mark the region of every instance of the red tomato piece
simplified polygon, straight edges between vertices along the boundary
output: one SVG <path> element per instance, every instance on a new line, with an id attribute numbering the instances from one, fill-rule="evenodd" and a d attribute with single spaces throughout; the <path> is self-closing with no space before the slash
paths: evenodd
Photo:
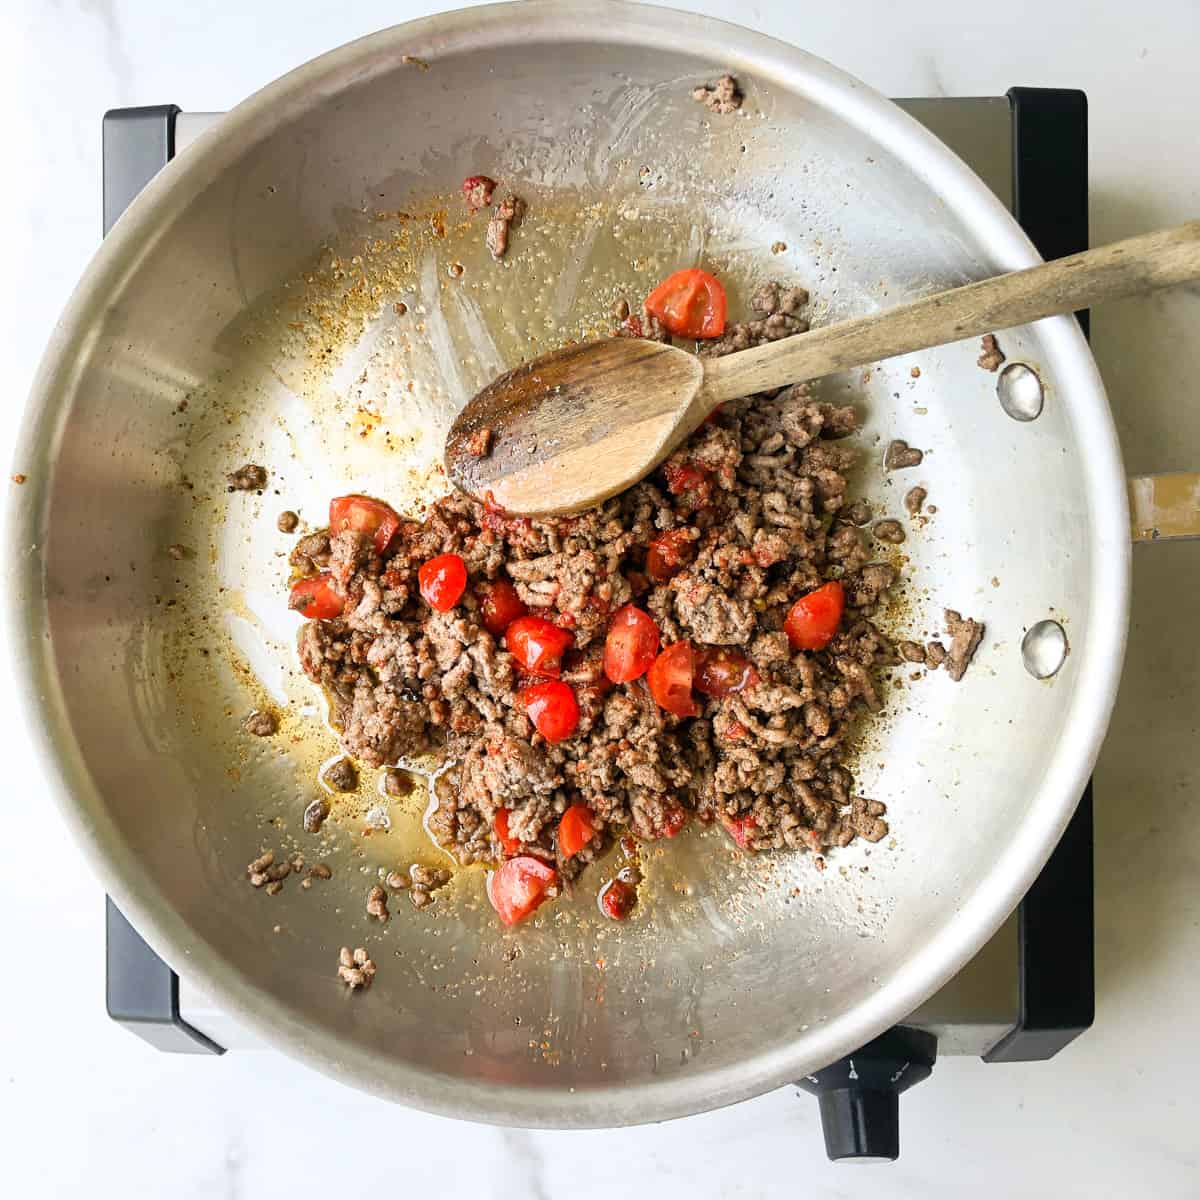
<path id="1" fill-rule="evenodd" d="M 680 806 L 669 810 L 664 819 L 663 836 L 670 838 L 677 836 L 688 822 L 688 811 Z"/>
<path id="2" fill-rule="evenodd" d="M 713 483 L 708 471 L 691 463 L 667 462 L 663 467 L 668 489 L 671 493 L 679 498 L 679 507 L 690 510 L 697 510 L 712 504 Z"/>
<path id="3" fill-rule="evenodd" d="M 473 175 L 465 178 L 461 185 L 462 194 L 469 211 L 473 213 L 491 204 L 493 193 L 496 186 L 495 180 L 483 175 Z"/>
<path id="4" fill-rule="evenodd" d="M 493 822 L 494 832 L 505 854 L 511 856 L 518 854 L 521 848 L 521 842 L 509 834 L 509 810 L 505 808 L 499 808 L 494 815 Z"/>
<path id="5" fill-rule="evenodd" d="M 544 618 L 533 615 L 527 615 L 518 618 L 510 624 L 505 633 L 506 646 L 521 668 L 532 673 L 549 676 L 556 676 L 560 673 L 562 654 L 573 644 L 574 636 L 569 630 L 561 629 Z"/>
<path id="6" fill-rule="evenodd" d="M 622 920 L 628 917 L 637 903 L 637 891 L 634 885 L 620 879 L 613 879 L 601 889 L 598 899 L 602 913 L 607 917 L 614 920 Z"/>
<path id="7" fill-rule="evenodd" d="M 399 516 L 389 505 L 366 496 L 353 494 L 333 499 L 330 503 L 329 524 L 331 535 L 350 529 L 372 536 L 376 553 L 383 555 L 401 524 Z"/>
<path id="8" fill-rule="evenodd" d="M 580 712 L 574 692 L 569 686 L 556 679 L 550 679 L 524 687 L 516 694 L 515 701 L 518 709 L 526 713 L 540 734 L 549 742 L 559 742 L 574 733 L 579 724 Z"/>
<path id="9" fill-rule="evenodd" d="M 659 649 L 660 637 L 657 625 L 648 614 L 628 603 L 614 614 L 605 643 L 603 665 L 606 676 L 615 683 L 631 682 L 645 673 L 654 661 Z"/>
<path id="10" fill-rule="evenodd" d="M 721 818 L 722 824 L 731 837 L 739 847 L 746 849 L 756 827 L 756 822 L 753 815 L 748 814 L 743 816 L 731 817 L 724 814 Z"/>
<path id="11" fill-rule="evenodd" d="M 289 607 L 308 619 L 322 620 L 335 618 L 342 614 L 345 604 L 345 599 L 335 588 L 330 573 L 323 573 L 317 576 L 299 579 L 292 587 L 289 596 Z"/>
<path id="12" fill-rule="evenodd" d="M 590 810 L 585 805 L 578 803 L 570 806 L 564 813 L 560 821 L 557 834 L 559 851 L 564 859 L 569 858 L 578 853 L 589 843 L 595 833 L 595 828 Z"/>
<path id="13" fill-rule="evenodd" d="M 683 568 L 695 556 L 695 544 L 687 528 L 679 528 L 667 531 L 655 537 L 649 544 L 646 560 L 646 574 L 656 583 L 665 583 Z"/>
<path id="14" fill-rule="evenodd" d="M 464 592 L 467 581 L 467 570 L 464 560 L 457 554 L 447 553 L 428 560 L 418 569 L 418 579 L 421 596 L 431 607 L 440 612 L 446 612 L 453 608 Z"/>
<path id="15" fill-rule="evenodd" d="M 486 629 L 495 636 L 501 636 L 512 622 L 526 613 L 526 607 L 520 599 L 514 585 L 505 578 L 479 585 L 477 591 L 479 596 L 482 621 Z"/>
<path id="16" fill-rule="evenodd" d="M 487 892 L 489 900 L 505 925 L 514 925 L 529 915 L 549 897 L 558 880 L 558 875 L 554 868 L 534 857 L 524 855 L 510 859 L 497 868 L 490 876 L 487 883 Z"/>
<path id="17" fill-rule="evenodd" d="M 668 489 L 674 496 L 689 492 L 699 491 L 708 481 L 707 473 L 701 468 L 689 463 L 681 463 L 669 462 L 664 465 L 664 472 L 667 481 Z"/>
<path id="18" fill-rule="evenodd" d="M 784 630 L 792 646 L 796 649 L 813 651 L 824 649 L 832 639 L 838 628 L 845 607 L 845 594 L 842 584 L 837 581 L 830 581 L 797 600 L 789 612 L 784 625 Z"/>
<path id="19" fill-rule="evenodd" d="M 712 275 L 696 267 L 675 272 L 652 290 L 645 302 L 646 310 L 656 317 L 672 334 L 683 337 L 702 339 L 719 337 L 725 330 L 727 302 L 723 285 Z"/>
<path id="20" fill-rule="evenodd" d="M 658 656 L 647 672 L 647 680 L 651 694 L 659 706 L 678 716 L 685 717 L 696 716 L 699 711 L 692 693 L 695 664 L 694 649 L 688 641 L 681 641 L 665 648 Z"/>
<path id="21" fill-rule="evenodd" d="M 707 647 L 697 652 L 694 685 L 695 689 L 705 695 L 718 698 L 740 691 L 757 683 L 760 677 L 749 659 L 737 652 L 723 647 Z"/>

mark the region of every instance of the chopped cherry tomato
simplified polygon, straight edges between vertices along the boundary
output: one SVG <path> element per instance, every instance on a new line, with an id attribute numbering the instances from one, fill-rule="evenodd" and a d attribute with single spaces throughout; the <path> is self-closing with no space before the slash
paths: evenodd
<path id="1" fill-rule="evenodd" d="M 647 680 L 652 696 L 661 707 L 678 716 L 685 717 L 696 716 L 699 711 L 692 694 L 695 659 L 693 648 L 689 642 L 681 641 L 665 648 L 648 670 Z"/>
<path id="2" fill-rule="evenodd" d="M 677 836 L 687 823 L 689 813 L 681 805 L 668 811 L 664 817 L 663 836 L 670 838 Z"/>
<path id="3" fill-rule="evenodd" d="M 564 813 L 559 823 L 557 835 L 559 851 L 564 860 L 578 853 L 590 842 L 595 833 L 595 828 L 591 812 L 585 805 L 578 803 L 570 806 Z"/>
<path id="4" fill-rule="evenodd" d="M 658 627 L 648 614 L 628 603 L 614 614 L 605 643 L 603 664 L 606 676 L 615 683 L 631 682 L 644 674 L 654 661 L 659 649 L 660 639 Z"/>
<path id="5" fill-rule="evenodd" d="M 678 336 L 701 339 L 720 337 L 725 328 L 727 303 L 724 288 L 714 276 L 696 267 L 674 272 L 648 295 L 645 304 L 646 310 L 659 319 L 669 332 Z"/>
<path id="6" fill-rule="evenodd" d="M 467 570 L 464 560 L 457 554 L 447 553 L 428 560 L 418 569 L 418 579 L 421 596 L 434 610 L 446 612 L 453 608 L 464 592 L 467 580 Z"/>
<path id="7" fill-rule="evenodd" d="M 501 808 L 494 813 L 493 824 L 494 832 L 505 854 L 511 856 L 518 854 L 521 848 L 521 842 L 509 834 L 509 809 Z"/>
<path id="8" fill-rule="evenodd" d="M 574 733 L 579 724 L 580 712 L 574 692 L 569 686 L 556 679 L 550 679 L 524 687 L 516 694 L 515 701 L 518 709 L 526 713 L 540 734 L 549 742 L 559 742 Z"/>
<path id="9" fill-rule="evenodd" d="M 702 508 L 710 504 L 712 499 L 712 481 L 707 471 L 690 463 L 667 462 L 663 468 L 668 488 L 671 493 L 679 497 L 679 503 L 682 508 L 693 510 Z"/>
<path id="10" fill-rule="evenodd" d="M 523 855 L 506 861 L 491 874 L 487 883 L 487 892 L 489 900 L 503 922 L 508 925 L 514 925 L 532 913 L 550 894 L 559 878 L 554 868 L 534 857 Z"/>
<path id="11" fill-rule="evenodd" d="M 299 579 L 292 587 L 289 596 L 289 607 L 308 619 L 324 620 L 338 617 L 344 609 L 346 599 L 335 589 L 330 573 L 323 573 L 317 576 Z"/>
<path id="12" fill-rule="evenodd" d="M 706 474 L 703 469 L 691 464 L 669 462 L 663 465 L 669 491 L 674 495 L 678 495 L 684 492 L 697 490 L 706 480 Z"/>
<path id="13" fill-rule="evenodd" d="M 518 618 L 525 614 L 526 609 L 513 584 L 504 578 L 481 584 L 477 589 L 480 600 L 481 615 L 484 626 L 489 632 L 498 637 Z"/>
<path id="14" fill-rule="evenodd" d="M 521 668 L 532 673 L 549 676 L 556 676 L 560 673 L 562 654 L 573 644 L 574 636 L 570 631 L 559 628 L 546 619 L 533 615 L 527 615 L 518 618 L 510 624 L 505 633 L 506 646 Z"/>
<path id="15" fill-rule="evenodd" d="M 678 528 L 661 533 L 651 541 L 648 548 L 646 560 L 646 574 L 656 583 L 665 583 L 687 564 L 695 555 L 695 544 L 687 528 Z"/>
<path id="16" fill-rule="evenodd" d="M 481 175 L 473 175 L 465 178 L 462 183 L 461 189 L 464 200 L 470 212 L 474 213 L 481 209 L 490 205 L 496 184 L 491 178 Z"/>
<path id="17" fill-rule="evenodd" d="M 637 903 L 637 891 L 635 885 L 620 879 L 613 879 L 601 889 L 598 899 L 602 913 L 607 917 L 614 920 L 622 920 L 628 917 Z"/>
<path id="18" fill-rule="evenodd" d="M 802 650 L 820 650 L 827 646 L 836 632 L 844 610 L 845 596 L 842 584 L 837 581 L 830 581 L 797 600 L 789 612 L 784 625 L 784 630 L 792 647 Z"/>
<path id="19" fill-rule="evenodd" d="M 362 495 L 348 495 L 331 500 L 329 518 L 330 532 L 334 534 L 350 529 L 372 536 L 376 553 L 383 555 L 401 523 L 399 515 L 387 504 Z"/>
<path id="20" fill-rule="evenodd" d="M 743 816 L 733 817 L 722 815 L 721 820 L 723 826 L 738 846 L 744 849 L 748 847 L 751 838 L 756 828 L 756 822 L 753 815 L 748 814 Z"/>
<path id="21" fill-rule="evenodd" d="M 759 676 L 750 660 L 735 651 L 722 647 L 708 647 L 697 652 L 694 686 L 697 691 L 709 696 L 720 698 L 753 685 L 759 681 Z"/>

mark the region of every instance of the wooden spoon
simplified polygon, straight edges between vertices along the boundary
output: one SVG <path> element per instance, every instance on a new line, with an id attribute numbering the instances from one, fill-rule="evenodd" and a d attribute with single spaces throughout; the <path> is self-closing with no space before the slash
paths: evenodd
<path id="1" fill-rule="evenodd" d="M 1200 278 L 1200 220 L 929 296 L 879 313 L 841 322 L 719 358 L 700 358 L 688 351 L 641 339 L 613 338 L 568 346 L 508 371 L 478 393 L 455 419 L 446 441 L 445 464 L 451 482 L 468 494 L 516 515 L 568 514 L 592 506 L 643 479 L 723 401 L 1071 311 L 1104 301 Z"/>

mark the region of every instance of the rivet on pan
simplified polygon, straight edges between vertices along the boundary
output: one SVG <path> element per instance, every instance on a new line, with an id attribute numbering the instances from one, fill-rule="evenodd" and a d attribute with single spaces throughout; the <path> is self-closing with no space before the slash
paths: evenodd
<path id="1" fill-rule="evenodd" d="M 1064 629 L 1056 620 L 1045 619 L 1032 626 L 1022 640 L 1022 657 L 1025 668 L 1034 677 L 1040 679 L 1050 678 L 1059 671 L 1069 652 L 1069 645 Z"/>
<path id="2" fill-rule="evenodd" d="M 1015 420 L 1026 422 L 1036 419 L 1042 412 L 1044 401 L 1044 391 L 1041 379 L 1035 370 L 1021 362 L 1012 362 L 1003 368 L 997 381 L 997 395 L 1006 414 Z"/>

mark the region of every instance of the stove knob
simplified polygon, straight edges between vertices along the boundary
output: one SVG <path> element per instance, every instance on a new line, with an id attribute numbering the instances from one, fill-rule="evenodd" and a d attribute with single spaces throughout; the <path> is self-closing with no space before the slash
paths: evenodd
<path id="1" fill-rule="evenodd" d="M 841 1060 L 796 1082 L 798 1087 L 818 1097 L 827 1156 L 834 1161 L 883 1162 L 899 1158 L 899 1094 L 930 1076 L 936 1056 L 937 1037 L 917 1029 L 898 1026 Z"/>

